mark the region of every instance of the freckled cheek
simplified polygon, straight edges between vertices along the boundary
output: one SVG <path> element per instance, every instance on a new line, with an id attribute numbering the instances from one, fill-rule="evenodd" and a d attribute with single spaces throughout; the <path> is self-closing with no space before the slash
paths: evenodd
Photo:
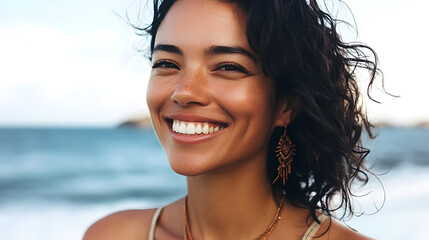
<path id="1" fill-rule="evenodd" d="M 248 121 L 252 121 L 252 124 L 266 124 L 268 119 L 270 119 L 270 116 L 273 112 L 273 103 L 269 91 L 262 87 L 257 85 L 255 86 L 251 85 L 251 86 L 242 87 L 238 87 L 224 88 L 219 93 L 220 98 L 218 99 L 223 103 L 221 104 L 236 120 L 240 120 L 237 118 L 243 118 Z"/>
<path id="2" fill-rule="evenodd" d="M 167 84 L 163 83 L 155 78 L 151 78 L 149 81 L 147 89 L 146 98 L 147 104 L 149 109 L 152 116 L 152 118 L 157 117 L 152 114 L 157 114 L 157 113 L 162 105 L 165 101 L 165 100 L 170 98 L 169 97 L 168 92 L 169 92 Z"/>
<path id="3" fill-rule="evenodd" d="M 160 115 L 165 104 L 170 98 L 169 91 L 169 85 L 164 82 L 151 77 L 149 81 L 146 95 L 146 99 L 154 129 L 160 141 L 162 142 L 163 136 L 162 127 L 164 123 L 162 117 Z"/>
<path id="4" fill-rule="evenodd" d="M 146 99 L 150 114 L 153 127 L 158 138 L 162 145 L 164 146 L 166 136 L 164 131 L 163 125 L 165 123 L 160 115 L 164 106 L 165 106 L 166 101 L 170 99 L 169 90 L 169 85 L 164 81 L 151 77 L 148 84 L 146 95 Z"/>

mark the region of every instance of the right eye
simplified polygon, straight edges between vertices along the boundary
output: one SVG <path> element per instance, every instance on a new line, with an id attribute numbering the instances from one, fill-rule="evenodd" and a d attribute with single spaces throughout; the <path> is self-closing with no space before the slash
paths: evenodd
<path id="1" fill-rule="evenodd" d="M 180 70 L 180 68 L 177 64 L 172 61 L 166 60 L 160 60 L 156 62 L 152 65 L 153 70 L 154 69 L 157 68 L 174 69 Z"/>

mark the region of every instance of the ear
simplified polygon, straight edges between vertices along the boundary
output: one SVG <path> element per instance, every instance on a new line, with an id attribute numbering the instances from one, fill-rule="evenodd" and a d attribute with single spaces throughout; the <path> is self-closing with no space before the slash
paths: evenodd
<path id="1" fill-rule="evenodd" d="M 285 97 L 287 96 L 283 96 L 279 98 L 276 111 L 277 111 L 276 118 L 274 123 L 274 127 L 283 127 L 288 125 L 294 118 L 295 117 L 298 110 L 297 98 L 295 96 L 291 96 Z"/>

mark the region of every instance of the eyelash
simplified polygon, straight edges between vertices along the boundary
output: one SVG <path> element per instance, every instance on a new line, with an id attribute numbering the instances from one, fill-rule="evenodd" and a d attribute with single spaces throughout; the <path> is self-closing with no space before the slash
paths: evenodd
<path id="1" fill-rule="evenodd" d="M 217 66 L 215 70 L 219 70 L 229 72 L 233 72 L 235 71 L 243 73 L 249 73 L 249 71 L 243 67 L 237 64 L 233 63 L 222 63 Z M 223 70 L 221 70 L 221 68 L 226 68 Z"/>
<path id="2" fill-rule="evenodd" d="M 172 61 L 165 60 L 161 60 L 156 62 L 152 65 L 152 68 L 171 68 L 175 69 L 180 70 L 180 67 L 176 66 L 178 65 Z"/>
<path id="3" fill-rule="evenodd" d="M 248 73 L 249 73 L 249 71 L 240 65 L 233 63 L 223 63 L 216 66 L 215 71 L 235 72 Z M 179 70 L 181 70 L 180 67 L 176 66 L 178 65 L 172 61 L 166 60 L 159 60 L 152 65 L 152 68 L 171 68 Z M 223 71 L 222 69 L 223 67 Z"/>

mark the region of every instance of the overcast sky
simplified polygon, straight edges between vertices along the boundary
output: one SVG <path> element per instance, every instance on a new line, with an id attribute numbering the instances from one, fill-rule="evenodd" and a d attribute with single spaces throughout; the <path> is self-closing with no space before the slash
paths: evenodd
<path id="1" fill-rule="evenodd" d="M 28 1 L 0 0 L 0 126 L 38 126 L 43 125 L 68 126 L 72 125 L 105 126 L 113 126 L 126 119 L 147 115 L 145 96 L 147 81 L 149 74 L 149 62 L 136 50 L 141 44 L 142 38 L 135 35 L 132 29 L 113 12 L 125 16 L 126 11 L 135 16 L 140 2 L 133 0 L 55 0 L 36 0 Z M 385 101 L 381 105 L 369 103 L 368 108 L 371 119 L 405 125 L 429 119 L 429 93 L 429 78 L 426 72 L 428 68 L 427 64 L 429 36 L 427 15 L 428 3 L 423 0 L 398 1 L 394 0 L 346 0 L 355 17 L 359 32 L 358 40 L 365 42 L 375 49 L 379 55 L 381 68 L 385 75 L 385 84 L 388 91 L 401 96 L 398 100 L 374 93 L 375 97 Z M 342 5 L 340 16 L 350 19 L 350 15 Z M 350 39 L 357 36 L 348 33 L 345 38 Z"/>

